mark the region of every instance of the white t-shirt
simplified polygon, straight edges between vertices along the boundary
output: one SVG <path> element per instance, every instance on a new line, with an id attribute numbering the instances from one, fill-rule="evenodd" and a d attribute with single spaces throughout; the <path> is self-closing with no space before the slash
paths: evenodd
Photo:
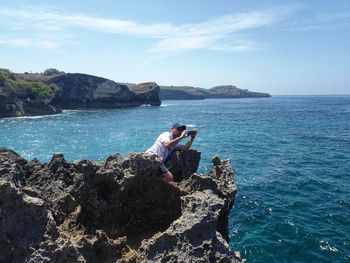
<path id="1" fill-rule="evenodd" d="M 163 143 L 166 141 L 170 141 L 173 140 L 172 133 L 170 132 L 164 132 L 159 136 L 155 142 L 152 147 L 151 147 L 145 152 L 157 154 L 158 156 L 162 157 L 163 161 L 167 158 L 170 153 L 177 147 L 175 145 L 173 148 L 169 149 L 166 148 Z"/>

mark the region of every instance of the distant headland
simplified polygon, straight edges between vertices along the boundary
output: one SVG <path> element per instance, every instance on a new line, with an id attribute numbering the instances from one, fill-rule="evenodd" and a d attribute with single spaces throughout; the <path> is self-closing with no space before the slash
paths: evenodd
<path id="1" fill-rule="evenodd" d="M 271 95 L 267 93 L 255 92 L 250 91 L 246 89 L 240 89 L 235 86 L 231 85 L 220 85 L 222 86 L 217 86 L 207 89 L 197 87 L 187 86 L 160 86 L 160 99 L 162 100 L 173 99 L 175 100 L 190 99 L 188 100 L 197 99 L 226 98 L 244 98 L 271 97 Z"/>
<path id="2" fill-rule="evenodd" d="M 271 95 L 267 93 L 252 92 L 245 89 L 240 89 L 232 85 L 218 86 L 208 89 L 185 86 L 160 86 L 154 82 L 149 82 L 137 84 L 125 83 L 116 82 L 105 78 L 86 74 L 76 73 L 67 73 L 52 68 L 40 73 L 14 73 L 7 69 L 0 69 L 0 117 L 9 117 L 28 116 L 45 115 L 61 113 L 63 109 L 115 108 L 136 107 L 145 104 L 155 106 L 161 105 L 161 100 L 172 99 L 194 99 L 229 98 L 270 97 Z"/>

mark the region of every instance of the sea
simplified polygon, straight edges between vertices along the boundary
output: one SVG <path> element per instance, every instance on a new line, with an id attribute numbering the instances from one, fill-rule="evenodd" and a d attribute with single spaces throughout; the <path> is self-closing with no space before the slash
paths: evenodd
<path id="1" fill-rule="evenodd" d="M 350 95 L 348 96 L 274 96 L 270 98 L 188 100 L 167 100 L 159 107 L 145 105 L 137 108 L 102 110 L 67 110 L 57 115 L 0 119 L 0 147 L 10 148 L 29 160 L 36 158 L 44 162 L 49 162 L 53 153 L 63 153 L 66 159 L 70 161 L 85 159 L 102 160 L 115 153 L 126 155 L 131 152 L 142 152 L 152 145 L 159 134 L 170 129 L 171 123 L 178 122 L 186 124 L 189 129 L 198 128 L 199 133 L 192 147 L 202 153 L 199 172 L 205 173 L 210 170 L 212 157 L 216 155 L 224 159 L 231 158 L 234 171 L 234 179 L 238 189 L 235 203 L 230 215 L 229 226 L 230 246 L 249 262 L 350 262 Z"/>

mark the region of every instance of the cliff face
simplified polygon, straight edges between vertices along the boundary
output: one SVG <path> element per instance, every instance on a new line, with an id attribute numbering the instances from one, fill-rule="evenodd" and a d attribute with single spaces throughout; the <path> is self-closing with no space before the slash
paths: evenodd
<path id="1" fill-rule="evenodd" d="M 56 114 L 61 112 L 61 108 L 51 105 L 49 98 L 44 98 L 40 97 L 37 93 L 32 91 L 28 89 L 12 89 L 0 86 L 0 117 L 7 117 L 30 116 L 43 115 Z"/>
<path id="2" fill-rule="evenodd" d="M 159 96 L 160 87 L 154 82 L 148 82 L 146 83 L 141 83 L 133 86 L 129 89 L 134 93 L 136 100 L 137 101 L 142 104 L 148 104 L 156 106 L 162 105 Z"/>
<path id="3" fill-rule="evenodd" d="M 199 88 L 197 88 L 189 86 L 161 86 L 160 89 L 160 98 L 163 100 L 168 100 L 166 99 L 173 100 L 171 99 L 178 100 L 186 100 L 201 99 L 205 99 L 206 97 L 206 93 L 204 92 Z"/>
<path id="4" fill-rule="evenodd" d="M 19 75 L 15 74 L 8 70 L 0 68 L 0 117 L 13 117 L 27 115 L 31 115 L 54 114 L 60 112 L 60 108 L 53 107 L 50 103 L 51 95 L 55 92 L 54 87 L 32 80 L 30 81 L 22 76 L 26 76 L 25 74 Z"/>
<path id="5" fill-rule="evenodd" d="M 271 95 L 267 93 L 255 92 L 250 91 L 248 90 L 240 89 L 235 86 L 229 85 L 223 85 L 221 86 L 216 86 L 206 91 L 207 93 L 207 97 L 210 98 L 239 98 L 260 97 L 271 97 Z"/>
<path id="6" fill-rule="evenodd" d="M 228 245 L 227 221 L 229 213 L 234 201 L 236 189 L 233 179 L 233 172 L 229 161 L 222 161 L 216 156 L 213 160 L 213 168 L 208 174 L 200 175 L 196 173 L 200 158 L 200 153 L 193 151 L 178 153 L 171 158 L 170 167 L 176 178 L 176 183 L 166 185 L 160 177 L 159 165 L 160 161 L 157 157 L 146 154 L 136 153 L 131 154 L 126 158 L 116 154 L 99 163 L 83 160 L 72 163 L 67 162 L 61 154 L 55 154 L 49 164 L 41 163 L 35 159 L 29 162 L 14 152 L 0 147 L 0 244 L 0 262 L 196 262 L 240 262 Z"/>
<path id="7" fill-rule="evenodd" d="M 271 95 L 267 93 L 253 92 L 248 90 L 240 89 L 234 86 L 230 85 L 226 85 L 222 86 L 217 86 L 210 89 L 182 86 L 161 86 L 160 93 L 160 98 L 163 100 L 171 100 L 194 99 L 199 99 L 220 98 L 240 98 L 263 97 L 271 97 Z"/>
<path id="8" fill-rule="evenodd" d="M 136 85 L 137 89 L 133 92 L 126 86 L 104 78 L 83 74 L 64 74 L 50 79 L 47 83 L 56 85 L 58 89 L 53 98 L 52 103 L 59 105 L 64 108 L 72 109 L 77 108 L 113 108 L 138 106 L 143 104 L 160 105 L 160 101 L 158 97 L 159 87 L 154 83 L 148 85 L 144 84 Z"/>
<path id="9" fill-rule="evenodd" d="M 162 103 L 159 98 L 159 86 L 153 82 L 134 85 L 132 91 L 125 85 L 104 78 L 83 74 L 73 74 L 61 72 L 54 69 L 47 70 L 43 73 L 31 73 L 17 74 L 5 69 L 0 69 L 0 117 L 12 117 L 30 115 L 43 115 L 60 113 L 62 109 L 97 108 L 114 108 L 139 106 L 145 104 L 149 104 L 154 106 L 158 106 Z"/>

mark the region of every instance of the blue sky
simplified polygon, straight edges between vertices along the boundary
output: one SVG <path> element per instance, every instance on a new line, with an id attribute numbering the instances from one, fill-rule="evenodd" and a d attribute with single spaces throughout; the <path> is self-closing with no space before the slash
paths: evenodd
<path id="1" fill-rule="evenodd" d="M 152 80 L 163 85 L 188 85 L 209 88 L 216 85 L 231 84 L 245 89 L 269 92 L 274 95 L 286 94 L 350 94 L 350 0 L 326 1 L 275 1 L 203 0 L 109 1 L 75 0 L 17 1 L 0 2 L 0 67 L 4 67 L 16 72 L 32 71 L 39 72 L 52 67 L 68 72 L 79 72 L 97 75 L 118 81 L 138 83 Z"/>

